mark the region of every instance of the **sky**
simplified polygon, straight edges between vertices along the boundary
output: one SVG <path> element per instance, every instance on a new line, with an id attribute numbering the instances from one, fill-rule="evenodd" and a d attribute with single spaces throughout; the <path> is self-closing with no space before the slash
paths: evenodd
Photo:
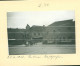
<path id="1" fill-rule="evenodd" d="M 56 21 L 66 20 L 71 19 L 75 20 L 75 12 L 71 10 L 69 11 L 65 10 L 67 11 L 34 11 L 20 12 L 8 12 L 7 15 L 7 27 L 10 28 L 25 28 L 28 23 L 30 26 L 36 25 L 43 26 L 43 25 L 47 26 Z"/>

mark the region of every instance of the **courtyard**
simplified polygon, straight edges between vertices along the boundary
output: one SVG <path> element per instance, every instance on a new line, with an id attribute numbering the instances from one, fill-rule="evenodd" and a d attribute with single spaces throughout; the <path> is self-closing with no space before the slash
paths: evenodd
<path id="1" fill-rule="evenodd" d="M 70 44 L 66 45 L 67 44 L 63 45 L 58 45 L 60 44 L 56 45 L 58 44 L 53 45 L 55 44 L 50 45 L 48 44 L 49 45 L 44 45 L 41 43 L 36 43 L 38 44 L 30 45 L 31 46 L 20 45 L 10 46 L 9 49 L 9 55 L 22 55 L 35 54 L 72 54 L 76 53 L 76 52 L 75 48 L 76 50 L 75 45 L 68 45 Z"/>

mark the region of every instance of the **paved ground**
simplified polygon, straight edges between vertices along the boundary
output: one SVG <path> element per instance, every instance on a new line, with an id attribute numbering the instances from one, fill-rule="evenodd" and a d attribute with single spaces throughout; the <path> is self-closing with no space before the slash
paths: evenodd
<path id="1" fill-rule="evenodd" d="M 75 50 L 76 52 L 75 47 L 74 45 L 42 45 L 41 43 L 37 43 L 39 44 L 28 46 L 26 47 L 25 45 L 21 45 L 10 47 L 9 48 L 9 54 L 12 55 L 21 55 L 34 54 L 71 54 L 76 53 Z"/>

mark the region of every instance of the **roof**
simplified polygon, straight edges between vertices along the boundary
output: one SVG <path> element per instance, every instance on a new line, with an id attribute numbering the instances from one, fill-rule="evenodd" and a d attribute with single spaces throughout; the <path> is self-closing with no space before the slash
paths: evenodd
<path id="1" fill-rule="evenodd" d="M 30 31 L 42 32 L 44 27 L 42 26 L 32 26 L 30 29 Z"/>
<path id="2" fill-rule="evenodd" d="M 26 30 L 27 29 L 23 29 L 13 28 L 8 28 L 8 32 L 25 32 Z"/>
<path id="3" fill-rule="evenodd" d="M 74 26 L 75 24 L 75 23 L 72 19 L 70 20 L 69 20 L 57 21 L 47 26 L 68 26 L 66 25 L 70 26 Z"/>

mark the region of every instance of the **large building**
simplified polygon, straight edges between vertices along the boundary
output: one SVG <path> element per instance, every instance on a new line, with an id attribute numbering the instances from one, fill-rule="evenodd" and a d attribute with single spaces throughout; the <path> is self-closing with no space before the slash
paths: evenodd
<path id="1" fill-rule="evenodd" d="M 33 25 L 31 28 L 28 24 L 26 27 L 26 29 L 22 29 L 16 28 L 17 29 L 9 28 L 8 29 L 8 41 L 9 45 L 13 45 L 12 44 L 14 45 L 19 44 L 17 45 L 21 44 L 25 44 L 28 40 L 28 42 L 38 43 L 36 42 L 42 42 L 44 44 L 66 44 L 64 43 L 71 44 L 75 44 L 75 22 L 72 20 L 66 20 L 62 21 L 58 21 L 51 24 L 47 26 L 42 25 L 44 26 L 39 26 Z"/>
<path id="2" fill-rule="evenodd" d="M 60 44 L 66 44 L 64 43 L 71 44 L 71 43 L 74 44 L 75 42 L 75 22 L 72 20 L 66 20 L 62 21 L 58 21 L 53 23 L 46 27 L 45 33 L 44 36 L 44 43 L 46 44 L 47 43 Z"/>
<path id="3" fill-rule="evenodd" d="M 27 42 L 31 42 L 35 43 L 40 42 L 43 40 L 43 32 L 45 28 L 43 24 L 43 26 L 37 26 L 33 25 L 31 28 L 27 23 L 26 29 L 22 29 L 16 28 L 17 29 L 12 28 L 8 28 L 8 41 L 9 45 L 16 45 L 25 44 Z"/>
<path id="4" fill-rule="evenodd" d="M 26 30 L 25 29 L 21 29 L 15 28 L 17 29 L 12 28 L 8 28 L 8 41 L 9 45 L 13 45 L 26 43 L 25 42 L 25 38 L 26 38 L 25 34 Z"/>

